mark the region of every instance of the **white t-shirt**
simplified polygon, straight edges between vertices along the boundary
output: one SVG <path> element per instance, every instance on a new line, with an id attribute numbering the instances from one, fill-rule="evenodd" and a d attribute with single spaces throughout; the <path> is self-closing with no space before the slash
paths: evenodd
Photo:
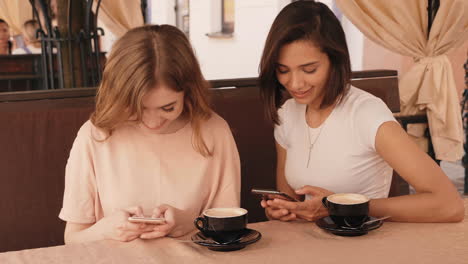
<path id="1" fill-rule="evenodd" d="M 375 150 L 375 139 L 378 128 L 385 122 L 395 120 L 391 112 L 382 100 L 358 88 L 352 87 L 340 103 L 333 110 L 319 128 L 310 128 L 307 124 L 305 119 L 306 105 L 297 103 L 294 99 L 288 99 L 278 111 L 281 125 L 275 127 L 274 135 L 276 140 L 287 152 L 285 167 L 285 176 L 288 183 L 292 188 L 296 189 L 306 185 L 317 186 L 338 193 L 350 192 L 363 194 L 371 198 L 381 198 L 388 197 L 393 170 Z M 313 144 L 309 159 L 309 146 Z"/>
<path id="2" fill-rule="evenodd" d="M 28 45 L 27 48 L 28 48 L 30 52 L 29 54 L 41 54 L 42 52 L 42 51 L 41 47 L 35 47 L 31 45 Z M 14 50 L 13 50 L 12 54 L 14 55 L 27 54 L 29 53 L 23 48 L 18 48 Z"/>

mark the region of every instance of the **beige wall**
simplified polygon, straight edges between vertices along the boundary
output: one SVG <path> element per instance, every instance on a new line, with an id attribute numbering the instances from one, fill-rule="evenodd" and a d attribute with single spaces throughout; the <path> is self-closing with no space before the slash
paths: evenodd
<path id="1" fill-rule="evenodd" d="M 412 58 L 400 55 L 384 48 L 373 42 L 367 38 L 365 38 L 364 43 L 363 70 L 378 69 L 393 69 L 397 70 L 400 76 L 402 75 L 412 66 L 413 62 Z M 451 62 L 454 73 L 455 80 L 460 97 L 465 87 L 464 79 L 465 73 L 463 66 L 467 59 L 468 53 L 468 40 L 457 48 L 450 51 L 448 55 Z"/>

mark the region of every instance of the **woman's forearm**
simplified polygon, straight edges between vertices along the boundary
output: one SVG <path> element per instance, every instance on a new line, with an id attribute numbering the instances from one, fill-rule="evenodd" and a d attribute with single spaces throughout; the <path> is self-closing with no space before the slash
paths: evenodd
<path id="1" fill-rule="evenodd" d="M 106 239 L 102 231 L 101 224 L 98 222 L 93 224 L 87 225 L 67 224 L 64 237 L 65 244 L 72 244 L 88 242 Z"/>
<path id="2" fill-rule="evenodd" d="M 465 214 L 463 201 L 458 194 L 454 195 L 450 193 L 447 194 L 421 193 L 381 199 L 375 199 L 370 201 L 370 215 L 377 217 L 391 216 L 390 221 L 412 222 L 458 222 L 463 220 Z"/>

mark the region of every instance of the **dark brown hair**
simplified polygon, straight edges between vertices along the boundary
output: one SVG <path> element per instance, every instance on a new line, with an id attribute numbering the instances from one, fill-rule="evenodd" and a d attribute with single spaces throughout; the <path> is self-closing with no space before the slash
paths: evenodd
<path id="1" fill-rule="evenodd" d="M 351 68 L 349 55 L 344 32 L 339 21 L 332 12 L 325 4 L 313 1 L 296 1 L 283 8 L 275 19 L 269 32 L 261 59 L 260 65 L 259 84 L 266 114 L 269 119 L 276 124 L 279 124 L 277 109 L 281 106 L 284 88 L 277 79 L 276 72 L 276 67 L 280 49 L 285 45 L 296 41 L 303 40 L 311 41 L 322 50 L 322 52 L 326 53 L 330 61 L 330 69 L 324 91 L 324 96 L 320 106 L 322 109 L 333 104 L 348 91 L 351 77 Z"/>
<path id="2" fill-rule="evenodd" d="M 12 52 L 12 43 L 9 39 L 8 41 L 8 54 L 11 54 Z M 6 24 L 7 27 L 9 27 L 9 25 L 5 20 L 1 19 L 0 18 L 0 23 L 2 23 Z"/>
<path id="3" fill-rule="evenodd" d="M 212 112 L 209 101 L 208 82 L 204 79 L 199 65 L 188 39 L 183 32 L 173 26 L 167 25 L 149 25 L 131 29 L 115 43 L 108 59 L 103 74 L 103 78 L 97 93 L 96 104 L 96 109 L 91 118 L 92 123 L 106 132 L 110 136 L 117 127 L 132 119 L 137 122 L 141 122 L 143 113 L 142 99 L 148 91 L 154 88 L 159 82 L 163 82 L 175 91 L 184 93 L 184 107 L 183 114 L 189 117 L 194 133 L 194 148 L 204 156 L 210 156 L 211 152 L 207 147 L 201 135 L 201 123 L 210 117 Z"/>

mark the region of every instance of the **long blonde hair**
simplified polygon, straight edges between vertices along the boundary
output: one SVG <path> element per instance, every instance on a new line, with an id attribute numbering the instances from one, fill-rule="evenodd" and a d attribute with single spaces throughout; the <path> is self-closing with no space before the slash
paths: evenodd
<path id="1" fill-rule="evenodd" d="M 95 111 L 91 116 L 91 122 L 97 127 L 103 130 L 110 137 L 115 129 L 132 119 L 137 122 L 141 122 L 143 112 L 142 97 L 161 80 L 176 92 L 184 91 L 184 110 L 183 114 L 189 117 L 193 130 L 193 145 L 195 150 L 206 157 L 212 154 L 203 139 L 201 133 L 201 122 L 210 118 L 212 112 L 209 101 L 208 82 L 204 79 L 198 62 L 187 38 L 180 30 L 173 26 L 167 25 L 149 25 L 131 29 L 115 43 L 106 64 L 103 74 L 103 78 L 97 93 Z"/>

